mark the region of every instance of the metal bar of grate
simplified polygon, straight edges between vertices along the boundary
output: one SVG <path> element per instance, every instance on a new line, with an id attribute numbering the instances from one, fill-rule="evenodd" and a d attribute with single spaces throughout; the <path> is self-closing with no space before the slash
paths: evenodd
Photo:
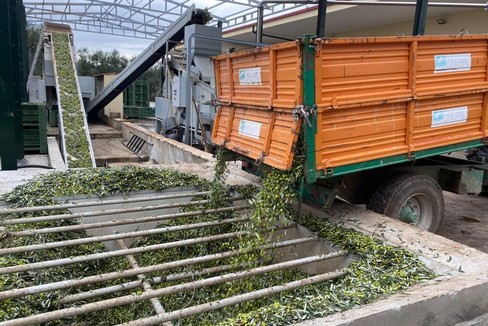
<path id="1" fill-rule="evenodd" d="M 107 273 L 94 276 L 89 276 L 81 279 L 55 282 L 49 284 L 11 290 L 0 292 L 0 300 L 10 299 L 32 294 L 42 293 L 43 292 L 63 289 L 102 282 L 144 274 L 163 271 L 181 267 L 214 261 L 237 256 L 248 252 L 251 250 L 244 250 L 238 251 L 234 250 L 210 255 L 191 258 L 165 263 L 143 267 L 136 269 L 126 270 L 121 272 Z M 272 245 L 259 247 L 258 249 L 271 249 L 282 248 L 314 241 L 317 239 L 309 237 L 285 241 L 276 243 Z M 245 233 L 242 231 L 241 235 Z"/>
<path id="2" fill-rule="evenodd" d="M 26 231 L 11 232 L 7 233 L 8 236 L 13 237 L 18 237 L 33 236 L 41 234 L 57 233 L 62 232 L 84 230 L 95 228 L 128 224 L 145 223 L 151 221 L 161 221 L 185 217 L 197 216 L 204 214 L 212 214 L 244 210 L 250 208 L 250 206 L 240 206 L 203 210 L 191 212 L 171 214 L 155 216 L 153 217 L 141 218 L 142 222 L 135 219 L 116 220 L 107 222 L 91 223 L 82 224 L 48 228 L 24 230 Z M 195 205 L 193 204 L 198 202 L 191 202 L 193 203 L 174 205 L 162 205 L 158 208 L 177 207 L 185 207 Z M 105 215 L 107 211 L 101 211 L 96 213 L 99 215 Z"/>
<path id="3" fill-rule="evenodd" d="M 142 236 L 161 234 L 171 232 L 187 230 L 206 227 L 215 226 L 233 223 L 240 223 L 249 221 L 249 218 L 245 217 L 223 220 L 219 220 L 183 225 L 154 229 L 142 231 L 138 231 L 100 236 L 91 237 L 69 240 L 60 241 L 41 244 L 7 248 L 0 249 L 0 256 L 4 255 L 29 252 L 66 247 L 94 243 L 99 243 L 105 241 L 117 240 Z M 218 212 L 225 212 L 242 210 L 245 207 L 237 207 L 234 209 L 218 209 Z M 2 273 L 0 267 L 0 274 Z"/>
<path id="4" fill-rule="evenodd" d="M 142 138 L 135 134 L 131 133 L 131 137 L 127 143 L 124 143 L 124 146 L 137 155 L 142 158 L 143 156 L 143 152 L 146 147 L 150 145 L 152 146 L 152 144 L 151 144 Z"/>
<path id="5" fill-rule="evenodd" d="M 147 146 L 148 142 L 144 140 L 141 137 L 141 141 L 138 146 L 135 146 L 134 151 L 136 154 L 140 155 L 144 146 Z"/>
<path id="6" fill-rule="evenodd" d="M 201 287 L 249 277 L 286 268 L 294 267 L 309 263 L 338 257 L 345 254 L 344 251 L 327 255 L 322 255 L 289 261 L 251 269 L 244 271 L 192 282 L 185 283 L 181 285 L 170 286 L 156 290 L 148 290 L 138 295 L 128 295 L 87 304 L 71 308 L 67 308 L 30 317 L 27 317 L 4 323 L 0 323 L 0 325 L 24 325 L 32 323 L 41 323 L 48 322 L 63 317 L 69 317 L 87 313 L 125 305 L 179 292 L 192 290 Z M 302 286 L 308 282 L 318 282 L 326 276 L 328 280 L 332 278 L 331 273 L 327 273 L 307 279 L 296 281 L 291 283 L 297 283 L 293 286 Z M 162 320 L 158 318 L 157 323 L 173 320 L 172 319 Z M 342 271 L 336 275 L 344 275 L 346 271 Z M 149 325 L 146 323 L 139 325 Z M 272 291 L 273 288 L 267 288 Z"/>
<path id="7" fill-rule="evenodd" d="M 346 270 L 340 270 L 340 271 L 329 273 L 324 273 L 304 279 L 290 282 L 285 284 L 259 290 L 211 302 L 166 313 L 161 316 L 155 316 L 121 324 L 116 326 L 142 326 L 157 325 L 162 322 L 176 320 L 194 315 L 219 309 L 229 306 L 257 299 L 274 294 L 275 294 L 326 281 L 334 279 L 348 274 Z"/>
<path id="8" fill-rule="evenodd" d="M 128 143 L 127 143 L 126 147 L 132 147 L 133 143 L 137 141 L 137 138 L 133 136 L 135 135 L 133 134 L 132 134 L 131 138 L 130 138 Z"/>
<path id="9" fill-rule="evenodd" d="M 73 257 L 34 263 L 6 267 L 0 268 L 0 275 L 13 273 L 30 271 L 47 268 L 63 266 L 84 262 L 123 256 L 127 254 L 135 254 L 161 250 L 191 245 L 236 237 L 243 235 L 247 232 L 242 231 L 238 232 L 227 233 L 203 237 L 183 240 L 161 244 L 142 247 L 137 247 L 126 250 L 120 250 Z"/>
<path id="10" fill-rule="evenodd" d="M 130 282 L 89 291 L 67 296 L 60 300 L 60 304 L 67 304 L 89 299 L 99 296 L 134 289 L 141 286 L 142 282 L 140 280 L 136 281 Z M 236 266 L 230 265 L 224 265 L 222 266 L 212 267 L 193 272 L 186 272 L 168 275 L 161 277 L 155 277 L 151 279 L 151 283 L 156 285 L 165 282 L 176 281 L 189 278 L 192 279 L 204 275 L 228 271 L 236 268 Z"/>
<path id="11" fill-rule="evenodd" d="M 91 217 L 95 216 L 104 215 L 114 215 L 133 212 L 149 211 L 154 210 L 169 208 L 174 208 L 187 206 L 191 206 L 197 204 L 201 204 L 208 203 L 208 201 L 201 201 L 199 202 L 195 201 L 190 203 L 184 203 L 168 204 L 156 205 L 133 207 L 125 208 L 121 209 L 117 209 L 94 211 L 82 213 L 72 213 L 60 214 L 27 218 L 21 218 L 6 220 L 0 222 L 0 226 L 8 225 L 21 224 L 25 224 L 39 222 L 45 222 L 68 219 Z M 240 199 L 241 198 L 233 198 L 232 201 Z"/>
<path id="12" fill-rule="evenodd" d="M 131 138 L 135 138 L 135 140 L 132 145 L 129 145 L 126 147 L 135 153 L 139 152 L 138 151 L 138 149 L 141 143 L 143 144 L 144 140 L 141 138 L 133 134 Z"/>
<path id="13" fill-rule="evenodd" d="M 202 196 L 208 195 L 210 191 L 206 191 L 202 192 L 196 192 L 180 193 L 168 195 L 157 195 L 145 197 L 128 198 L 111 200 L 103 200 L 99 202 L 90 202 L 68 203 L 55 205 L 12 208 L 6 208 L 0 209 L 0 215 L 20 213 L 44 211 L 86 207 L 101 206 L 123 203 L 144 202 L 149 201 L 180 198 Z M 12 220 L 6 220 L 0 221 L 0 225 L 20 224 L 20 222 L 27 223 L 24 221 L 19 221 L 17 218 Z"/>
<path id="14" fill-rule="evenodd" d="M 150 301 L 153 307 L 153 308 L 157 315 L 160 315 L 165 313 L 165 311 L 158 298 L 152 298 L 148 301 Z M 142 287 L 145 291 L 149 291 L 153 289 L 149 282 L 147 282 L 142 274 L 138 274 L 137 277 L 141 282 Z M 134 256 L 130 255 L 126 255 L 126 259 L 127 259 L 131 267 L 131 268 L 135 269 L 139 268 L 139 266 Z M 124 241 L 120 239 L 116 241 L 121 250 L 127 250 L 128 248 Z M 170 323 L 163 323 L 163 326 L 169 326 L 172 324 Z"/>
<path id="15" fill-rule="evenodd" d="M 4 220 L 3 232 L 12 243 L 0 249 L 0 257 L 5 259 L 33 252 L 32 257 L 47 257 L 40 260 L 13 260 L 11 264 L 0 268 L 0 276 L 11 277 L 21 277 L 25 275 L 48 274 L 53 271 L 53 279 L 3 289 L 0 293 L 0 301 L 21 300 L 28 296 L 34 298 L 54 295 L 58 300 L 53 310 L 40 311 L 31 315 L 0 322 L 0 326 L 41 324 L 65 318 L 89 318 L 89 314 L 132 305 L 146 304 L 149 310 L 136 320 L 127 320 L 127 325 L 170 325 L 171 321 L 187 316 L 250 300 L 344 275 L 345 271 L 325 273 L 310 277 L 302 276 L 296 281 L 222 299 L 215 302 L 198 303 L 190 307 L 178 306 L 169 311 L 161 298 L 191 291 L 205 291 L 205 288 L 257 277 L 283 270 L 322 265 L 325 261 L 341 259 L 347 254 L 342 251 L 331 252 L 327 250 L 319 253 L 306 250 L 301 255 L 292 254 L 285 258 L 277 250 L 292 250 L 305 245 L 316 246 L 321 240 L 311 233 L 299 233 L 297 224 L 287 223 L 276 225 L 260 236 L 276 239 L 258 246 L 240 247 L 241 239 L 251 234 L 247 226 L 251 219 L 245 212 L 252 208 L 240 198 L 228 198 L 235 206 L 173 213 L 179 209 L 208 204 L 208 199 L 179 203 L 143 206 L 146 201 L 154 201 L 154 197 L 148 196 L 139 200 L 107 200 L 106 205 L 115 204 L 122 207 L 126 204 L 141 206 L 121 209 L 100 209 L 102 203 L 73 203 L 57 205 L 59 209 L 94 209 L 84 213 L 63 214 Z M 92 270 L 77 277 L 56 278 L 60 267 L 71 266 L 71 270 L 96 261 L 98 265 L 106 261 L 110 268 L 98 273 Z M 58 249 L 76 248 L 92 244 L 104 244 L 107 250 L 100 252 L 100 248 L 72 255 L 58 256 L 43 255 Z M 277 257 L 266 256 L 260 261 L 234 264 L 241 256 L 256 252 L 276 253 Z M 155 209 L 169 209 L 171 213 L 152 216 Z M 154 260 L 149 256 L 165 252 L 171 254 Z M 74 238 L 67 237 L 62 240 L 57 237 L 75 231 Z M 200 249 L 190 250 L 188 255 L 172 254 L 186 251 L 194 246 Z M 161 196 L 161 201 L 180 197 L 168 196 Z M 129 244 L 136 238 L 150 240 Z M 69 225 L 56 226 L 64 218 Z M 290 229 L 291 238 L 282 238 Z M 123 265 L 116 263 L 118 259 L 126 261 Z M 197 198 L 203 193 L 192 192 Z M 109 241 L 116 244 L 112 247 L 108 246 Z M 27 208 L 19 208 L 23 212 L 27 212 Z M 34 207 L 34 212 L 43 211 Z M 126 213 L 137 214 L 140 218 Z M 38 225 L 39 221 L 47 224 Z"/>

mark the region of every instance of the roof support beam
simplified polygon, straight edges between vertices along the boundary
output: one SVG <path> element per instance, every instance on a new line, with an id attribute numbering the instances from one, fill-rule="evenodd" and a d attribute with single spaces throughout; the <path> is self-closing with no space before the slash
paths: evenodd
<path id="1" fill-rule="evenodd" d="M 426 0 L 417 0 L 416 7 L 414 23 L 413 29 L 413 33 L 412 33 L 414 36 L 419 35 L 423 35 L 425 31 L 425 27 L 427 16 L 428 2 L 430 1 Z"/>
<path id="2" fill-rule="evenodd" d="M 325 36 L 326 16 L 327 4 L 327 0 L 321 0 L 320 2 L 319 0 L 317 19 L 316 36 L 320 38 L 324 37 Z"/>

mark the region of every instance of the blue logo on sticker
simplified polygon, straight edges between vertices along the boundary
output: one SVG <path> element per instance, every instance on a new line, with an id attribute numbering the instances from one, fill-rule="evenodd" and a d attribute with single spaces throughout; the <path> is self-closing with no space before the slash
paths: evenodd
<path id="1" fill-rule="evenodd" d="M 447 65 L 447 58 L 444 56 L 436 56 L 435 59 L 435 64 L 436 68 L 440 68 L 448 66 Z"/>
<path id="2" fill-rule="evenodd" d="M 442 122 L 444 120 L 444 116 L 443 112 L 435 111 L 433 113 L 433 123 L 440 122 Z"/>

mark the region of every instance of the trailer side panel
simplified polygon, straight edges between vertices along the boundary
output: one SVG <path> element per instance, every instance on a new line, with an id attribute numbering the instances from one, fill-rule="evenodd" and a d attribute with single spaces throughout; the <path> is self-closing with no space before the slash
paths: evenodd
<path id="1" fill-rule="evenodd" d="M 216 120 L 212 140 L 217 144 L 280 169 L 290 169 L 302 117 L 307 131 L 305 137 L 307 147 L 307 182 L 312 182 L 318 178 L 337 175 L 399 163 L 483 144 L 488 136 L 488 35 L 382 37 L 372 38 L 308 39 L 219 56 L 215 59 L 217 78 L 217 95 L 222 106 Z M 304 99 L 311 96 L 316 100 L 304 104 Z M 312 81 L 305 84 L 304 79 Z"/>

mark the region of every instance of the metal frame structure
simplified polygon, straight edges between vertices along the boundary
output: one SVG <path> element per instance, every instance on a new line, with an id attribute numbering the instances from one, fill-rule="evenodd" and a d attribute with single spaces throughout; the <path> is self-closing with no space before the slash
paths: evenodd
<path id="1" fill-rule="evenodd" d="M 154 39 L 174 21 L 192 6 L 195 1 L 185 0 L 25 0 L 24 4 L 28 21 L 33 24 L 37 24 L 47 21 L 54 21 L 72 25 L 73 30 L 139 38 Z M 259 15 L 258 11 L 262 9 L 263 18 L 272 18 L 301 9 L 309 7 L 315 7 L 320 4 L 324 7 L 332 5 L 382 5 L 415 6 L 416 0 L 399 1 L 393 0 L 366 0 L 356 1 L 352 0 L 306 1 L 276 1 L 272 2 L 253 0 L 209 0 L 205 5 L 214 18 L 210 24 L 215 25 L 221 23 L 224 29 L 254 25 Z M 429 6 L 475 8 L 488 8 L 487 3 L 474 0 L 469 3 L 449 1 L 430 1 Z M 198 7 L 200 3 L 194 3 Z"/>

